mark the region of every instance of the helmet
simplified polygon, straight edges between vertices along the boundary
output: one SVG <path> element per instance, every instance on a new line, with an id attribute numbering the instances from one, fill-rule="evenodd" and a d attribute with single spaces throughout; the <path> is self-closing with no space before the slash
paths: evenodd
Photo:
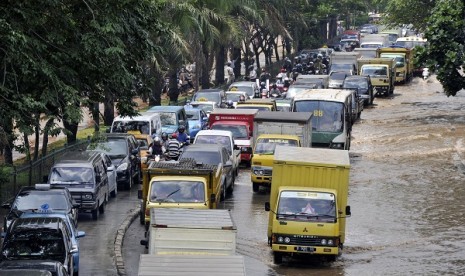
<path id="1" fill-rule="evenodd" d="M 161 142 L 159 137 L 157 135 L 154 139 L 154 144 L 159 145 L 160 145 Z"/>
<path id="2" fill-rule="evenodd" d="M 184 125 L 180 125 L 178 129 L 179 132 L 181 133 L 185 131 L 185 126 Z"/>
<path id="3" fill-rule="evenodd" d="M 313 66 L 315 64 L 313 62 L 309 62 L 309 66 Z"/>
<path id="4" fill-rule="evenodd" d="M 226 104 L 227 104 L 228 107 L 232 107 L 233 105 L 233 101 L 232 100 L 228 100 Z"/>
<path id="5" fill-rule="evenodd" d="M 230 66 L 231 64 L 231 62 L 227 62 L 227 65 Z"/>
<path id="6" fill-rule="evenodd" d="M 265 86 L 266 85 L 265 82 L 261 82 L 260 84 L 261 86 Z"/>
<path id="7" fill-rule="evenodd" d="M 163 132 L 161 135 L 162 140 L 167 140 L 168 138 L 168 136 L 166 132 Z"/>

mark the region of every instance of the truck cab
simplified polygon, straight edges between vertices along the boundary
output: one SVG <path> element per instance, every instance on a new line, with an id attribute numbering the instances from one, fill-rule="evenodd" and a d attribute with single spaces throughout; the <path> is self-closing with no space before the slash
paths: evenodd
<path id="1" fill-rule="evenodd" d="M 257 109 L 217 109 L 210 114 L 209 121 L 209 127 L 213 130 L 227 130 L 232 132 L 235 144 L 240 150 L 240 161 L 250 165 L 253 146 L 253 141 L 252 137 L 253 133 L 253 120 L 258 111 Z"/>
<path id="2" fill-rule="evenodd" d="M 215 209 L 220 199 L 221 183 L 221 179 L 223 167 L 220 163 L 216 166 L 204 164 L 197 164 L 194 159 L 182 159 L 177 162 L 152 162 L 144 172 L 143 186 L 137 195 L 141 201 L 140 223 L 148 226 L 150 221 L 150 208 L 177 208 L 200 209 Z"/>
<path id="3" fill-rule="evenodd" d="M 389 95 L 393 94 L 394 90 L 395 80 L 395 63 L 394 59 L 390 58 L 373 58 L 365 59 L 363 58 L 358 60 L 358 75 L 369 75 L 371 79 L 374 90 L 376 95 Z"/>

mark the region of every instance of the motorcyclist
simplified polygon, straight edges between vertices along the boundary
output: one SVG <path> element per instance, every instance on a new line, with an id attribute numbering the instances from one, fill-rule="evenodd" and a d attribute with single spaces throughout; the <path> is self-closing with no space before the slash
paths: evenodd
<path id="1" fill-rule="evenodd" d="M 318 71 L 319 74 L 323 74 L 324 64 L 322 62 L 322 56 L 320 55 L 319 54 L 314 64 L 315 70 L 319 70 Z"/>
<path id="2" fill-rule="evenodd" d="M 180 154 L 180 147 L 181 147 L 179 142 L 177 139 L 177 135 L 175 134 L 173 134 L 169 136 L 167 152 L 166 152 L 165 156 L 172 160 L 176 160 L 179 158 Z"/>
<path id="3" fill-rule="evenodd" d="M 272 87 L 269 93 L 272 97 L 274 94 L 278 96 L 275 97 L 279 97 L 281 96 L 281 92 L 280 91 L 277 87 L 276 83 L 275 82 L 272 86 Z"/>
<path id="4" fill-rule="evenodd" d="M 232 100 L 228 100 L 226 103 L 228 109 L 234 109 L 234 107 L 235 109 L 234 104 Z"/>
<path id="5" fill-rule="evenodd" d="M 266 68 L 262 68 L 262 71 L 260 75 L 260 82 L 262 82 L 267 83 L 265 82 L 271 78 L 271 76 L 269 72 L 267 72 Z"/>
<path id="6" fill-rule="evenodd" d="M 185 134 L 185 127 L 184 125 L 180 125 L 178 129 L 177 139 L 181 144 L 185 145 L 189 144 L 189 138 L 188 136 L 186 132 Z"/>
<path id="7" fill-rule="evenodd" d="M 249 77 L 250 81 L 255 82 L 257 78 L 257 72 L 254 66 L 255 65 L 250 65 L 249 68 Z"/>
<path id="8" fill-rule="evenodd" d="M 166 151 L 168 148 L 168 134 L 165 132 L 163 132 L 161 136 L 161 141 L 162 145 L 165 149 Z"/>
<path id="9" fill-rule="evenodd" d="M 161 140 L 157 135 L 154 140 L 149 149 L 150 156 L 151 155 L 163 155 L 163 154 L 165 150 L 162 144 Z"/>
<path id="10" fill-rule="evenodd" d="M 307 66 L 307 70 L 309 74 L 315 74 L 315 67 L 313 62 L 309 62 Z"/>
<path id="11" fill-rule="evenodd" d="M 284 60 L 284 61 L 282 68 L 286 71 L 284 72 L 290 73 L 292 70 L 292 63 L 291 61 L 287 56 Z"/>

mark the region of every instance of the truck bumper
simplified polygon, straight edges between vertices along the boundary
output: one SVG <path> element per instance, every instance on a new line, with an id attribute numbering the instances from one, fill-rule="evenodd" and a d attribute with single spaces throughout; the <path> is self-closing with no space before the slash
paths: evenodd
<path id="1" fill-rule="evenodd" d="M 270 186 L 271 184 L 271 182 L 272 178 L 270 174 L 270 176 L 260 175 L 256 175 L 252 173 L 251 175 L 251 179 L 252 183 L 256 183 L 261 185 L 262 186 Z"/>
<path id="2" fill-rule="evenodd" d="M 290 255 L 304 254 L 319 255 L 339 255 L 340 251 L 338 247 L 334 247 L 312 246 L 307 246 L 293 245 L 277 244 L 273 244 L 272 246 L 272 250 L 276 252 L 286 253 Z"/>
<path id="3" fill-rule="evenodd" d="M 376 95 L 385 94 L 389 94 L 390 88 L 389 86 L 374 86 L 373 88 Z"/>

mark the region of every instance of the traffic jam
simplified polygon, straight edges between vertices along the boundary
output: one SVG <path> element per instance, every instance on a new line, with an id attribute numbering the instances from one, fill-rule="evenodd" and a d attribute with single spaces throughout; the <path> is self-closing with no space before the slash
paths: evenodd
<path id="1" fill-rule="evenodd" d="M 351 131 L 364 109 L 373 105 L 376 97 L 392 97 L 396 85 L 407 83 L 423 69 L 413 67 L 414 46 L 422 46 L 426 41 L 412 37 L 401 37 L 393 32 L 378 32 L 366 25 L 362 32 L 349 31 L 343 35 L 339 47 L 301 50 L 292 61 L 287 57 L 275 78 L 264 69 L 257 78 L 233 82 L 225 89 L 199 89 L 184 106 L 153 106 L 133 117 L 117 116 L 108 130 L 90 143 L 86 150 L 68 154 L 56 161 L 41 183 L 21 189 L 16 196 L 1 206 L 8 211 L 3 224 L 0 270 L 16 270 L 19 275 L 29 275 L 28 270 L 40 270 L 51 273 L 39 275 L 79 275 L 80 259 L 79 241 L 86 238 L 86 233 L 79 230 L 79 215 L 97 221 L 117 196 L 119 190 L 131 190 L 136 185 L 140 203 L 137 221 L 146 228 L 139 241 L 147 253 L 140 256 L 139 275 L 188 275 L 194 265 L 199 274 L 217 274 L 246 275 L 244 258 L 236 252 L 237 229 L 229 210 L 221 209 L 219 204 L 232 195 L 241 170 L 250 170 L 251 193 L 269 192 L 269 199 L 262 208 L 268 213 L 267 241 L 276 266 L 295 258 L 317 258 L 324 262 L 333 262 L 343 253 L 347 220 L 352 215 L 348 200 L 349 188 Z"/>

